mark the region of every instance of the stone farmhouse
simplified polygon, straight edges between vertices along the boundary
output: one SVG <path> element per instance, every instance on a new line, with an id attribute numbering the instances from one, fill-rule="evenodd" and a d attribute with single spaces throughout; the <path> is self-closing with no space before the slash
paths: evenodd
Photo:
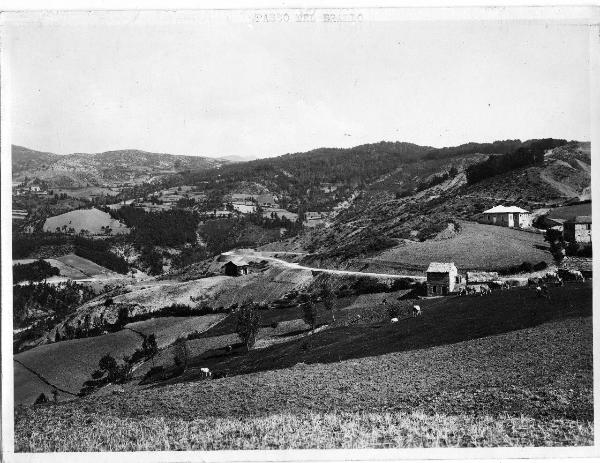
<path id="1" fill-rule="evenodd" d="M 456 286 L 462 284 L 462 277 L 458 274 L 458 270 L 454 263 L 445 263 L 431 262 L 426 272 L 427 276 L 427 280 L 426 284 L 427 290 L 427 296 L 438 296 L 447 295 L 455 291 Z"/>
<path id="2" fill-rule="evenodd" d="M 503 226 L 513 228 L 530 228 L 532 225 L 532 217 L 530 212 L 515 206 L 505 206 L 499 205 L 483 212 L 479 221 L 482 223 Z"/>
<path id="3" fill-rule="evenodd" d="M 591 225 L 592 223 L 591 216 L 577 216 L 564 222 L 563 227 L 563 236 L 566 241 L 580 243 L 591 243 Z"/>

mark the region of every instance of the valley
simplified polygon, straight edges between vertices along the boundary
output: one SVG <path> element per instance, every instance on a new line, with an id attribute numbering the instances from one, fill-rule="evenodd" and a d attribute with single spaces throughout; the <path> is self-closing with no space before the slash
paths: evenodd
<path id="1" fill-rule="evenodd" d="M 13 147 L 16 188 L 12 206 L 24 217 L 13 225 L 13 262 L 27 278 L 14 285 L 14 342 L 16 446 L 23 451 L 128 450 L 303 447 L 318 438 L 305 436 L 307 423 L 317 423 L 323 448 L 366 446 L 570 445 L 566 440 L 587 445 L 592 441 L 591 296 L 590 271 L 579 281 L 577 263 L 591 264 L 591 245 L 564 246 L 573 277 L 557 259 L 546 230 L 556 222 L 589 212 L 590 144 L 548 139 L 522 142 L 518 140 L 440 148 L 385 142 L 342 150 L 326 148 L 255 161 L 216 164 L 136 151 L 60 156 Z M 481 223 L 482 212 L 498 203 L 526 207 L 534 225 L 518 229 Z M 429 297 L 431 262 L 450 262 L 458 268 L 458 287 L 443 296 Z M 79 442 L 67 439 L 84 419 L 94 423 L 99 432 Z M 251 439 L 236 440 L 233 433 L 249 426 L 259 430 Z M 469 293 L 468 274 L 489 276 Z M 132 438 L 109 439 L 112 427 L 114 422 Z M 473 171 L 481 176 L 493 157 L 496 170 L 473 182 Z M 36 438 L 55 416 L 53 432 L 43 439 Z M 285 436 L 273 431 L 278 423 L 289 427 Z M 554 274 L 567 275 L 560 286 L 551 282 Z M 435 426 L 429 435 L 420 432 L 421 426 Z M 535 285 L 549 286 L 543 298 Z M 103 164 L 116 171 L 96 171 Z M 482 436 L 473 442 L 473 428 Z"/>

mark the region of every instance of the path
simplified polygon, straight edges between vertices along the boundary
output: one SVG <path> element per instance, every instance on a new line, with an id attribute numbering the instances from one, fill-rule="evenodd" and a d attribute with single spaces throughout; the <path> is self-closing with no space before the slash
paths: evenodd
<path id="1" fill-rule="evenodd" d="M 266 255 L 266 253 L 256 251 L 240 250 L 224 252 L 223 255 L 231 255 L 240 256 L 252 259 L 253 258 L 259 258 L 262 260 L 267 260 L 291 269 L 300 270 L 306 270 L 325 273 L 343 275 L 363 276 L 379 278 L 393 278 L 397 279 L 402 278 L 408 278 L 420 280 L 425 280 L 427 277 L 420 275 L 405 275 L 381 273 L 373 273 L 347 270 L 329 269 L 305 266 L 297 263 L 290 262 L 270 256 Z"/>

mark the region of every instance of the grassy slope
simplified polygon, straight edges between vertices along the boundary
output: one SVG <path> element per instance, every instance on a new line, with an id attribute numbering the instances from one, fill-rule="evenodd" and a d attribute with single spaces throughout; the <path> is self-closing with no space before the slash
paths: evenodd
<path id="1" fill-rule="evenodd" d="M 209 315 L 188 317 L 164 317 L 151 319 L 127 324 L 126 327 L 146 335 L 155 334 L 158 347 L 162 348 L 171 344 L 179 337 L 195 331 L 202 332 L 225 317 L 225 314 L 213 314 Z"/>
<path id="2" fill-rule="evenodd" d="M 91 372 L 97 369 L 99 359 L 108 352 L 119 362 L 124 355 L 130 355 L 141 346 L 142 336 L 130 330 L 123 330 L 118 332 L 95 337 L 64 341 L 40 346 L 16 355 L 15 359 L 44 377 L 48 382 L 72 393 L 78 393 L 84 382 L 90 379 Z M 179 336 L 195 331 L 201 332 L 222 318 L 224 314 L 216 314 L 197 317 L 172 317 L 149 320 L 128 325 L 137 331 L 146 334 L 155 333 L 160 348 L 172 342 Z M 41 392 L 46 392 L 47 385 L 29 372 L 24 371 L 15 376 L 15 403 L 32 403 Z"/>
<path id="3" fill-rule="evenodd" d="M 37 347 L 13 356 L 15 359 L 45 377 L 50 383 L 73 393 L 78 393 L 82 386 L 84 381 L 90 379 L 90 373 L 98 367 L 98 360 L 108 352 L 120 362 L 123 355 L 131 355 L 135 349 L 141 345 L 141 336 L 128 330 L 127 330 L 96 337 L 70 340 Z M 15 403 L 23 403 L 27 397 L 21 397 L 21 391 L 25 390 L 23 385 L 15 383 Z"/>
<path id="4" fill-rule="evenodd" d="M 591 445 L 593 438 L 592 411 L 592 336 L 591 317 L 574 317 L 504 334 L 448 345 L 326 364 L 300 365 L 290 368 L 201 382 L 193 382 L 94 397 L 54 406 L 17 409 L 15 420 L 16 449 L 22 451 L 87 450 L 126 450 L 337 447 L 404 446 Z"/>
<path id="5" fill-rule="evenodd" d="M 461 231 L 452 238 L 440 240 L 429 240 L 422 242 L 412 242 L 389 249 L 374 257 L 372 261 L 392 261 L 397 264 L 416 268 L 425 269 L 431 261 L 446 262 L 455 262 L 461 271 L 468 269 L 490 269 L 519 264 L 524 261 L 535 263 L 542 261 L 551 262 L 552 258 L 548 251 L 538 248 L 537 246 L 547 247 L 542 235 L 502 227 L 471 222 L 461 222 Z"/>
<path id="6" fill-rule="evenodd" d="M 517 288 L 485 296 L 472 296 L 424 300 L 419 302 L 424 316 L 417 318 L 408 318 L 396 324 L 378 322 L 361 325 L 339 326 L 314 334 L 310 338 L 310 349 L 305 349 L 306 338 L 260 350 L 252 351 L 247 355 L 233 355 L 226 358 L 202 356 L 196 360 L 199 366 L 207 366 L 219 373 L 231 375 L 292 366 L 299 362 L 312 363 L 330 363 L 342 360 L 424 348 L 479 338 L 534 326 L 547 321 L 567 317 L 592 315 L 591 282 L 550 289 L 551 300 L 537 297 L 533 288 Z M 193 369 L 178 381 L 193 379 L 195 374 Z"/>

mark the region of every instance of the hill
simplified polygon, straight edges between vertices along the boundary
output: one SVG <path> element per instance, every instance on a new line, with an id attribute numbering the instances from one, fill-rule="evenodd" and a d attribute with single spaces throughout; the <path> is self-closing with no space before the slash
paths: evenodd
<path id="1" fill-rule="evenodd" d="M 518 168 L 468 184 L 465 168 L 482 159 L 480 154 L 419 163 L 420 174 L 407 167 L 398 172 L 393 172 L 381 182 L 374 182 L 365 188 L 346 209 L 338 213 L 328 228 L 315 231 L 302 240 L 303 246 L 324 258 L 351 257 L 370 255 L 395 246 L 399 239 L 426 240 L 433 238 L 460 219 L 476 220 L 482 211 L 499 204 L 512 204 L 532 210 L 557 206 L 575 197 L 585 197 L 589 192 L 591 183 L 589 149 L 589 143 L 570 143 L 548 151 L 542 163 Z M 406 190 L 407 178 L 416 177 L 422 186 Z M 455 177 L 447 174 L 452 167 L 456 168 Z M 392 185 L 398 185 L 398 191 L 394 192 Z"/>
<path id="2" fill-rule="evenodd" d="M 91 186 L 112 186 L 126 183 L 135 184 L 152 181 L 162 177 L 180 172 L 220 167 L 227 161 L 210 158 L 154 153 L 131 149 L 111 151 L 92 154 L 78 153 L 63 155 L 39 152 L 22 147 L 13 145 L 12 150 L 13 181 L 21 181 L 26 178 L 32 179 L 37 178 L 44 181 L 51 188 L 81 188 Z"/>
<path id="3" fill-rule="evenodd" d="M 250 354 L 202 355 L 192 362 L 191 370 L 170 382 L 145 387 L 132 384 L 54 406 L 17 408 L 15 416 L 16 449 L 20 451 L 259 448 L 299 448 L 310 445 L 322 448 L 442 446 L 590 445 L 593 438 L 591 284 L 572 284 L 551 290 L 551 301 L 536 297 L 532 289 L 516 289 L 481 297 L 447 298 L 425 302 L 423 317 L 403 319 L 400 323 L 379 322 L 358 326 L 337 326 L 313 334 L 305 350 L 306 338 L 251 351 Z M 231 374 L 211 381 L 199 381 L 200 366 Z M 83 439 L 83 422 L 95 425 L 95 437 Z"/>

